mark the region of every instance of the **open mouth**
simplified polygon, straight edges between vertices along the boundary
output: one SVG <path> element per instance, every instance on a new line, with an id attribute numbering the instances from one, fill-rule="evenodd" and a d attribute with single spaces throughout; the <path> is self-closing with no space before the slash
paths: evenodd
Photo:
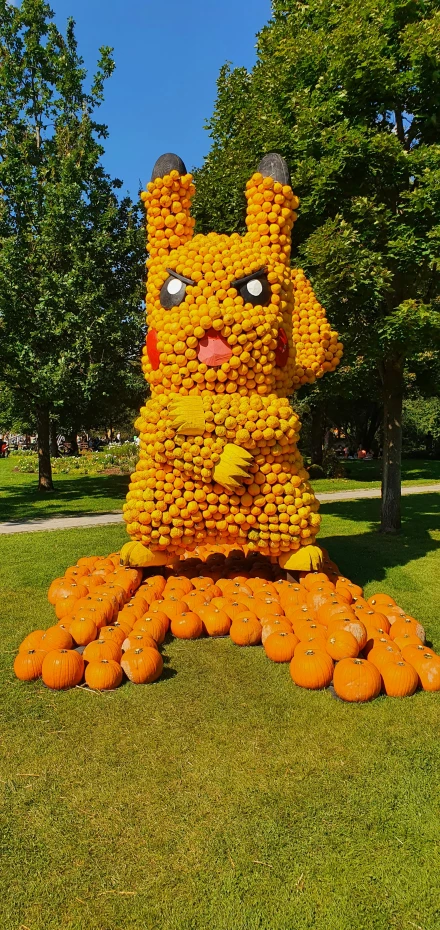
<path id="1" fill-rule="evenodd" d="M 227 341 L 212 328 L 206 332 L 204 337 L 199 342 L 199 346 L 197 354 L 198 360 L 210 367 L 219 367 L 232 356 L 232 350 Z"/>

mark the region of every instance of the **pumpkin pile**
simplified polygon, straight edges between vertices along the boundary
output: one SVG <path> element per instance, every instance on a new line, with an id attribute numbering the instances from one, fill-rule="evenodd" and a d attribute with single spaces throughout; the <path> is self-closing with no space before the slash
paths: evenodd
<path id="1" fill-rule="evenodd" d="M 99 691 L 115 689 L 126 678 L 137 684 L 154 683 L 160 676 L 164 667 L 160 649 L 167 635 L 189 640 L 205 636 L 228 636 L 238 646 L 262 645 L 268 658 L 277 663 L 289 663 L 291 677 L 295 685 L 313 690 L 326 688 L 332 683 L 335 694 L 346 702 L 366 702 L 382 693 L 400 698 L 412 695 L 419 686 L 425 691 L 440 691 L 440 657 L 425 645 L 425 630 L 416 619 L 406 614 L 388 594 L 378 593 L 365 600 L 362 588 L 342 575 L 323 549 L 323 572 L 299 572 L 294 581 L 275 563 L 255 553 L 207 546 L 196 555 L 183 560 L 175 567 L 157 575 L 119 566 L 119 552 L 107 557 L 83 557 L 50 585 L 48 597 L 55 610 L 55 623 L 46 630 L 35 630 L 24 639 L 14 663 L 15 676 L 26 681 L 42 678 L 44 684 L 57 691 L 83 683 Z"/>

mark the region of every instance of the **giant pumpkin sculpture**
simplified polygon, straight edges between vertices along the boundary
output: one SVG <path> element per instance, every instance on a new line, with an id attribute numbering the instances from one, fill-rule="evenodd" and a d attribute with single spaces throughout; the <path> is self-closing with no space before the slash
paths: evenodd
<path id="1" fill-rule="evenodd" d="M 297 448 L 300 424 L 286 397 L 299 386 L 336 368 L 343 350 L 303 272 L 290 269 L 291 232 L 298 202 L 291 189 L 287 167 L 280 155 L 267 155 L 247 185 L 247 235 L 194 235 L 190 208 L 195 186 L 181 161 L 174 154 L 160 157 L 144 197 L 147 213 L 148 246 L 147 337 L 143 363 L 152 394 L 139 416 L 140 457 L 129 488 L 124 514 L 132 540 L 106 558 L 85 556 L 50 585 L 48 596 L 59 625 L 27 635 L 14 662 L 15 675 L 26 682 L 42 677 L 44 685 L 59 690 L 82 683 L 99 690 L 114 690 L 125 676 L 136 684 L 154 683 L 164 670 L 159 650 L 168 635 L 189 640 L 203 636 L 229 636 L 238 647 L 262 645 L 271 661 L 289 663 L 294 684 L 314 690 L 327 687 L 333 678 L 334 694 L 349 702 L 372 700 L 383 689 L 388 696 L 411 696 L 417 688 L 440 691 L 440 657 L 426 647 L 424 628 L 381 592 L 365 601 L 362 588 L 349 581 L 314 542 L 319 528 L 318 506 Z M 287 579 L 285 569 L 294 571 L 295 584 Z"/>
<path id="2" fill-rule="evenodd" d="M 163 565 L 203 544 L 229 544 L 278 559 L 283 568 L 303 571 L 320 566 L 321 550 L 313 544 L 319 528 L 318 502 L 314 496 L 297 445 L 301 425 L 287 398 L 296 388 L 337 367 L 343 349 L 303 272 L 290 268 L 291 234 L 299 201 L 291 189 L 287 164 L 277 153 L 265 156 L 247 186 L 246 235 L 195 235 L 190 209 L 195 187 L 180 158 L 170 154 L 159 157 L 146 192 L 142 194 L 147 214 L 148 261 L 147 308 L 148 333 L 142 366 L 152 393 L 135 424 L 140 432 L 140 455 L 123 512 L 132 541 L 122 548 L 122 563 L 136 568 Z"/>

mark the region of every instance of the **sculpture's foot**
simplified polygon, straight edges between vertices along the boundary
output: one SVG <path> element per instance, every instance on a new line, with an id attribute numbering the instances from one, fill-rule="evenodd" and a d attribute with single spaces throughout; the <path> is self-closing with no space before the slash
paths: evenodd
<path id="1" fill-rule="evenodd" d="M 283 553 L 279 558 L 279 563 L 282 568 L 291 571 L 315 571 L 321 568 L 323 560 L 323 554 L 320 547 L 312 545 L 304 546 L 293 552 Z"/>
<path id="2" fill-rule="evenodd" d="M 120 555 L 120 564 L 126 567 L 139 568 L 159 567 L 170 563 L 171 559 L 169 553 L 160 551 L 153 551 L 139 542 L 132 541 L 127 543 L 121 548 Z"/>

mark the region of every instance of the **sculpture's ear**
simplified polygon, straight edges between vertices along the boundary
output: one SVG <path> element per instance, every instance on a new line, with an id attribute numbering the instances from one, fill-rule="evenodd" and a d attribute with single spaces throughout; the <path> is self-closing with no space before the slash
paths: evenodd
<path id="1" fill-rule="evenodd" d="M 267 247 L 273 252 L 285 257 L 283 261 L 288 262 L 290 257 L 291 235 L 292 226 L 297 217 L 296 210 L 300 202 L 292 191 L 289 171 L 286 160 L 277 153 L 269 153 L 263 157 L 256 172 L 248 182 L 246 186 L 247 209 L 246 222 L 248 229 L 247 234 L 251 241 Z"/>
<path id="2" fill-rule="evenodd" d="M 158 159 L 153 169 L 151 182 L 147 186 L 147 190 L 141 194 L 147 213 L 147 249 L 151 257 L 167 256 L 171 250 L 177 248 L 192 238 L 195 221 L 190 214 L 191 200 L 195 191 L 191 175 L 187 173 L 183 161 L 176 155 L 167 152 Z"/>

